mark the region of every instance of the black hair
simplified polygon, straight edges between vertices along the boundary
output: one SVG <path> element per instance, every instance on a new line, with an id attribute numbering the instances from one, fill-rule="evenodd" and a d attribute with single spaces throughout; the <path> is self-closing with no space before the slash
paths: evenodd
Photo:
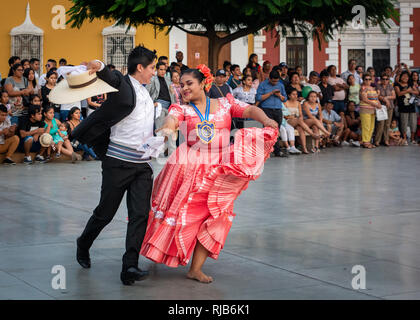
<path id="1" fill-rule="evenodd" d="M 15 61 L 20 60 L 20 57 L 16 56 L 13 56 L 9 58 L 8 62 L 9 66 L 11 66 L 15 64 Z"/>
<path id="2" fill-rule="evenodd" d="M 412 86 L 414 85 L 413 75 L 416 74 L 417 74 L 417 75 L 419 78 L 417 81 L 417 83 L 420 83 L 420 75 L 419 72 L 415 71 L 412 71 L 409 79 L 409 85 Z"/>
<path id="3" fill-rule="evenodd" d="M 27 59 L 25 59 L 21 60 L 22 67 L 23 65 L 24 67 L 24 63 L 29 62 L 31 61 Z"/>
<path id="4" fill-rule="evenodd" d="M 298 90 L 296 88 L 289 86 L 287 90 L 287 94 L 288 96 L 292 94 L 291 93 L 295 92 L 294 91 L 298 92 Z"/>
<path id="5" fill-rule="evenodd" d="M 44 107 L 43 110 L 43 115 L 44 115 L 50 111 L 52 108 L 54 111 L 54 106 L 52 105 L 48 105 Z"/>
<path id="6" fill-rule="evenodd" d="M 193 78 L 197 79 L 200 84 L 205 78 L 204 74 L 197 69 L 189 69 L 185 71 L 184 70 L 183 75 L 187 74 L 191 74 Z"/>
<path id="7" fill-rule="evenodd" d="M 289 75 L 289 76 L 290 82 L 292 78 L 295 74 L 296 75 L 299 77 L 299 73 L 294 71 L 295 72 L 291 72 Z"/>
<path id="8" fill-rule="evenodd" d="M 46 74 L 46 78 L 49 78 L 54 74 L 58 76 L 56 72 L 57 71 L 51 70 L 47 72 L 49 73 Z M 54 69 L 53 67 L 52 69 Z"/>
<path id="9" fill-rule="evenodd" d="M 156 50 L 152 51 L 142 46 L 137 46 L 137 47 L 133 49 L 130 53 L 128 57 L 128 72 L 130 75 L 134 75 L 136 71 L 139 64 L 143 66 L 145 68 L 152 63 L 157 58 L 156 54 Z"/>
<path id="10" fill-rule="evenodd" d="M 50 62 L 56 64 L 57 64 L 57 61 L 53 59 L 48 59 L 47 63 Z"/>
<path id="11" fill-rule="evenodd" d="M 233 73 L 236 68 L 240 68 L 240 66 L 236 64 L 233 64 L 232 66 L 231 64 L 230 71 Z"/>
<path id="12" fill-rule="evenodd" d="M 34 73 L 34 80 L 33 78 L 32 82 L 34 89 L 37 85 L 35 74 L 35 72 L 32 68 L 28 68 L 24 70 L 23 76 L 28 79 L 29 82 L 29 75 L 30 71 L 33 71 Z"/>
<path id="13" fill-rule="evenodd" d="M 402 71 L 399 77 L 399 81 L 401 81 L 402 76 L 406 74 L 408 77 L 408 83 L 410 80 L 410 72 L 406 70 Z"/>
<path id="14" fill-rule="evenodd" d="M 226 62 L 225 60 L 223 64 L 223 68 L 225 71 L 228 66 L 232 66 L 231 62 L 226 60 Z"/>
<path id="15" fill-rule="evenodd" d="M 15 72 L 13 71 L 15 71 L 20 67 L 24 68 L 23 67 L 22 64 L 18 63 L 14 64 L 13 65 L 11 68 L 11 71 Z"/>
<path id="16" fill-rule="evenodd" d="M 252 59 L 256 56 L 258 55 L 254 53 L 252 53 L 249 57 L 248 65 L 252 65 L 253 61 L 252 63 Z"/>
<path id="17" fill-rule="evenodd" d="M 31 116 L 37 114 L 35 113 L 41 112 L 41 106 L 35 105 L 29 105 L 28 110 L 28 114 L 30 118 Z"/>
<path id="18" fill-rule="evenodd" d="M 31 58 L 30 60 L 30 64 L 32 64 L 36 62 L 40 62 L 41 61 L 37 58 Z"/>
<path id="19" fill-rule="evenodd" d="M 161 62 L 163 60 L 168 60 L 168 57 L 166 56 L 160 56 L 158 60 L 158 62 Z"/>
<path id="20" fill-rule="evenodd" d="M 333 65 L 329 65 L 327 68 L 327 72 L 330 74 L 332 68 L 337 66 Z"/>
<path id="21" fill-rule="evenodd" d="M 369 72 L 371 70 L 376 70 L 372 67 L 368 67 L 366 71 Z"/>
<path id="22" fill-rule="evenodd" d="M 80 111 L 81 110 L 77 107 L 72 107 L 69 112 L 67 118 L 68 121 L 70 121 L 74 113 L 78 110 Z"/>
<path id="23" fill-rule="evenodd" d="M 6 106 L 2 104 L 0 104 L 0 112 L 7 113 L 8 111 Z"/>
<path id="24" fill-rule="evenodd" d="M 280 76 L 278 72 L 274 70 L 272 70 L 269 75 L 269 78 L 272 79 L 280 79 Z"/>
<path id="25" fill-rule="evenodd" d="M 248 75 L 250 74 L 246 75 L 243 76 L 241 81 L 243 82 L 241 83 L 245 83 L 245 82 L 247 78 L 252 78 L 250 79 L 254 80 L 252 76 L 253 75 Z"/>
<path id="26" fill-rule="evenodd" d="M 370 73 L 365 72 L 364 74 L 363 72 L 362 80 L 365 80 L 366 77 L 371 77 Z"/>
<path id="27" fill-rule="evenodd" d="M 29 96 L 29 101 L 32 102 L 37 96 L 41 101 L 41 97 L 40 96 L 36 94 L 33 94 Z"/>
<path id="28" fill-rule="evenodd" d="M 156 69 L 159 69 L 160 66 L 165 66 L 166 68 L 166 64 L 163 62 L 158 62 L 156 65 Z"/>
<path id="29" fill-rule="evenodd" d="M 113 70 L 116 69 L 115 65 L 111 64 L 108 64 L 107 67 L 108 68 Z"/>
<path id="30" fill-rule="evenodd" d="M 353 61 L 357 63 L 358 62 L 354 59 L 349 59 L 348 61 L 348 65 L 352 64 L 351 63 L 352 61 L 353 63 Z"/>
<path id="31" fill-rule="evenodd" d="M 317 94 L 316 91 L 312 90 L 308 93 L 307 98 L 308 99 L 310 94 L 314 93 Z"/>
<path id="32" fill-rule="evenodd" d="M 62 63 L 67 64 L 67 60 L 63 58 L 62 57 L 59 61 L 59 65 L 60 64 Z"/>
<path id="33" fill-rule="evenodd" d="M 326 77 L 324 76 L 329 77 L 329 74 L 327 70 L 325 69 L 323 69 L 320 74 L 320 78 L 324 77 Z"/>
<path id="34" fill-rule="evenodd" d="M 272 71 L 277 71 L 277 72 L 281 71 L 281 67 L 279 65 L 275 65 L 272 69 Z"/>
<path id="35" fill-rule="evenodd" d="M 350 80 L 349 82 L 350 78 L 351 77 L 355 78 L 353 74 L 350 74 L 347 78 L 347 82 L 346 80 L 348 86 L 349 85 L 350 87 Z"/>
<path id="36" fill-rule="evenodd" d="M 386 65 L 383 69 L 383 70 L 385 73 L 386 69 L 390 69 L 392 72 L 393 68 L 389 65 L 387 67 Z"/>

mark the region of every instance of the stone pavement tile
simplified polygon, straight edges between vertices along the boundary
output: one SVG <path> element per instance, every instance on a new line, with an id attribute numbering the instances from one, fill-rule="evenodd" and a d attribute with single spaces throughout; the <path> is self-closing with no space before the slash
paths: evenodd
<path id="1" fill-rule="evenodd" d="M 18 279 L 17 279 L 11 275 L 3 271 L 0 271 L 0 291 L 4 290 L 1 288 L 4 287 L 16 285 L 23 283 Z"/>
<path id="2" fill-rule="evenodd" d="M 4 287 L 0 287 L 0 300 L 54 300 L 54 298 L 31 286 L 30 286 L 23 283 L 21 284 Z"/>
<path id="3" fill-rule="evenodd" d="M 366 269 L 366 293 L 377 297 L 381 297 L 406 293 L 409 292 L 420 291 L 420 269 L 409 267 L 383 260 L 377 260 L 375 261 L 365 262 L 361 265 Z M 351 289 L 352 278 L 356 276 L 352 272 L 353 265 L 347 266 L 336 266 L 321 268 L 300 270 L 299 272 L 317 279 L 342 286 Z"/>
<path id="4" fill-rule="evenodd" d="M 420 300 L 420 291 L 415 291 L 417 292 L 411 292 L 395 295 L 385 296 L 382 298 L 389 300 Z"/>

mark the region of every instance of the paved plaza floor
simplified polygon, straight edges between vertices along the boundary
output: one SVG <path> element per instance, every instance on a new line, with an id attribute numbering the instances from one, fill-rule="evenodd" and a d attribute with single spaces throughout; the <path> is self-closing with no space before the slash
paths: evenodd
<path id="1" fill-rule="evenodd" d="M 119 279 L 126 229 L 126 206 L 124 201 L 114 220 L 101 234 L 91 249 L 92 268 L 87 270 L 81 268 L 75 260 L 75 241 L 98 202 L 101 178 L 99 162 L 67 163 L 53 163 L 41 165 L 0 167 L 0 299 L 271 299 L 420 299 L 420 147 L 402 147 L 380 148 L 372 150 L 354 148 L 327 149 L 322 154 L 269 159 L 260 178 L 249 186 L 235 202 L 236 218 L 218 261 L 209 259 L 203 269 L 216 280 L 211 284 L 202 284 L 185 278 L 188 267 L 174 269 L 154 264 L 141 256 L 140 267 L 152 271 L 149 278 L 130 287 L 123 286 Z M 62 265 L 66 271 L 66 289 L 52 289 L 52 267 Z M 352 286 L 353 278 L 363 273 L 352 274 L 352 267 L 360 265 L 366 270 L 366 289 L 355 290 Z M 154 163 L 156 176 L 162 166 Z"/>

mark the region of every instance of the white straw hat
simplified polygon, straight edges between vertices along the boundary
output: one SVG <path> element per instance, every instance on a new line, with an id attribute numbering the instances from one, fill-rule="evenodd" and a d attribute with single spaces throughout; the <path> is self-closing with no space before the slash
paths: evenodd
<path id="1" fill-rule="evenodd" d="M 117 92 L 119 91 L 97 77 L 96 73 L 89 75 L 88 71 L 80 73 L 65 75 L 66 79 L 61 80 L 50 92 L 49 97 L 50 102 L 57 104 L 68 104 L 84 100 L 91 97 L 111 92 Z"/>
<path id="2" fill-rule="evenodd" d="M 52 145 L 53 140 L 52 136 L 48 133 L 45 133 L 40 136 L 39 141 L 42 147 L 48 147 Z"/>

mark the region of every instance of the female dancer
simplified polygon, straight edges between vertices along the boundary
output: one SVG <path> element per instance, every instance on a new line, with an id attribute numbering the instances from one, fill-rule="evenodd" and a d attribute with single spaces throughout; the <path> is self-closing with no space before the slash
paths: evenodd
<path id="1" fill-rule="evenodd" d="M 305 132 L 311 135 L 315 140 L 320 138 L 318 134 L 314 133 L 314 131 L 304 122 L 303 117 L 302 108 L 300 103 L 298 100 L 298 93 L 296 88 L 290 88 L 288 94 L 288 100 L 284 103 L 285 107 L 289 110 L 291 116 L 284 116 L 287 120 L 288 124 L 289 124 L 299 132 L 299 136 L 300 142 L 302 146 L 302 152 L 305 154 L 309 154 L 306 145 L 306 136 Z"/>
<path id="2" fill-rule="evenodd" d="M 170 157 L 155 182 L 152 194 L 152 209 L 149 214 L 148 226 L 140 253 L 146 257 L 158 263 L 163 263 L 171 267 L 187 264 L 193 254 L 192 264 L 186 277 L 205 283 L 213 282 L 213 278 L 203 273 L 202 267 L 207 257 L 217 259 L 220 252 L 223 247 L 234 216 L 233 209 L 233 202 L 248 185 L 250 180 L 254 180 L 259 176 L 261 167 L 270 154 L 278 135 L 278 123 L 269 119 L 261 109 L 236 100 L 229 94 L 225 98 L 207 99 L 205 91 L 211 86 L 212 78 L 210 70 L 202 64 L 196 69 L 190 69 L 184 72 L 181 78 L 181 93 L 185 101 L 189 101 L 189 105 L 172 105 L 163 127 L 157 131 L 166 135 L 172 135 L 179 128 L 187 139 Z M 235 136 L 235 145 L 230 145 L 231 117 L 252 118 L 264 124 L 265 129 L 251 128 L 238 130 Z M 254 148 L 256 141 L 261 143 L 262 148 Z"/>
<path id="3" fill-rule="evenodd" d="M 324 128 L 322 121 L 322 110 L 320 105 L 317 100 L 317 94 L 315 91 L 311 91 L 308 95 L 307 100 L 303 103 L 304 119 L 305 123 L 311 128 L 312 128 L 315 134 L 318 134 L 321 130 L 327 138 L 332 134 Z M 320 138 L 315 139 L 315 147 L 310 150 L 314 153 L 319 152 L 319 144 Z M 339 138 L 336 136 L 335 141 Z"/>

